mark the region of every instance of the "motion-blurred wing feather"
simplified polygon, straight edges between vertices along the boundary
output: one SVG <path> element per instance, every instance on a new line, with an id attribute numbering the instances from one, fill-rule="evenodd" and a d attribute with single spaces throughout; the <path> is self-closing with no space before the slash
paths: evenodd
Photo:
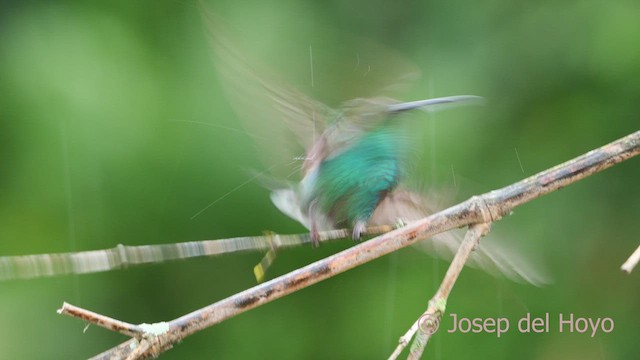
<path id="1" fill-rule="evenodd" d="M 483 270 L 495 276 L 501 275 L 518 282 L 526 282 L 539 286 L 550 282 L 547 277 L 527 259 L 519 253 L 496 243 L 496 239 L 492 235 L 487 239 L 482 241 L 469 258 L 467 265 Z M 403 189 L 399 189 L 390 194 L 380 205 L 374 213 L 371 223 L 376 225 L 393 224 L 399 219 L 407 221 L 414 221 L 425 217 L 438 211 L 432 204 L 438 204 L 434 196 L 424 196 Z M 428 253 L 448 260 L 453 258 L 464 238 L 464 232 L 460 230 L 453 230 L 435 236 L 427 240 L 417 243 L 416 247 Z"/>
<path id="2" fill-rule="evenodd" d="M 239 50 L 230 36 L 226 33 L 221 21 L 207 9 L 203 10 L 214 54 L 215 64 L 225 90 L 235 111 L 239 116 L 245 128 L 256 140 L 260 154 L 267 165 L 271 166 L 279 162 L 283 164 L 292 163 L 310 147 L 316 136 L 324 131 L 328 118 L 334 116 L 333 110 L 319 102 L 312 99 L 283 81 Z"/>

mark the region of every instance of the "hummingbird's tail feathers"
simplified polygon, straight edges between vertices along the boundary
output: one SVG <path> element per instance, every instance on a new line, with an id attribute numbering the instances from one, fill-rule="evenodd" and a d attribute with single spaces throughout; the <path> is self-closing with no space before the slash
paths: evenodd
<path id="1" fill-rule="evenodd" d="M 453 96 L 429 99 L 415 101 L 388 105 L 387 110 L 392 113 L 398 113 L 416 109 L 420 109 L 428 112 L 456 107 L 463 105 L 482 105 L 486 102 L 483 97 L 472 95 L 459 95 L 457 96 Z"/>

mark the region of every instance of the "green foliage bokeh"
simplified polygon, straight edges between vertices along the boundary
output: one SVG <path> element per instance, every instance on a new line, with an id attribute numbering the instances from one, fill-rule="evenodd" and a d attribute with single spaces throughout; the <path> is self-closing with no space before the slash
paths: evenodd
<path id="1" fill-rule="evenodd" d="M 262 169 L 252 140 L 243 131 L 213 67 L 211 51 L 197 2 L 64 1 L 56 2 L 7 2 L 0 6 L 0 256 L 102 249 L 121 243 L 131 245 L 165 243 L 260 234 L 264 229 L 284 233 L 304 232 L 302 227 L 278 212 L 269 201 L 268 191 L 250 179 L 249 169 Z M 244 48 L 300 89 L 332 106 L 369 92 L 352 77 L 358 51 L 344 44 L 360 37 L 403 54 L 423 72 L 402 100 L 461 94 L 486 96 L 486 107 L 461 109 L 416 123 L 425 140 L 419 163 L 427 172 L 426 183 L 450 184 L 455 172 L 457 199 L 499 188 L 638 130 L 640 123 L 640 6 L 637 1 L 491 2 L 331 1 L 213 1 L 207 6 L 225 20 Z M 449 300 L 447 312 L 466 317 L 507 317 L 513 326 L 521 316 L 551 314 L 550 333 L 524 335 L 512 329 L 507 335 L 446 333 L 453 326 L 448 314 L 424 356 L 431 359 L 630 359 L 639 352 L 640 300 L 639 272 L 624 276 L 618 268 L 638 245 L 637 220 L 640 216 L 639 160 L 632 160 L 526 205 L 494 226 L 495 235 L 518 245 L 547 267 L 555 282 L 541 288 L 495 279 L 477 270 L 464 270 Z M 267 358 L 367 359 L 387 357 L 436 289 L 448 264 L 413 249 L 405 249 L 239 316 L 189 338 L 162 357 L 169 359 L 196 358 L 248 359 Z M 3 282 L 0 287 L 0 359 L 85 358 L 123 342 L 124 337 L 92 326 L 84 335 L 82 322 L 55 314 L 63 300 L 132 323 L 169 320 L 255 285 L 251 269 L 263 255 L 255 253 L 200 259 L 87 275 Z M 313 249 L 309 247 L 281 251 L 269 274 L 272 278 L 353 245 L 348 241 Z M 580 317 L 613 318 L 616 328 L 609 334 L 558 333 L 556 317 L 572 313 Z M 314 53 L 314 86 L 310 87 L 309 46 Z M 191 217 L 215 201 L 205 212 Z"/>

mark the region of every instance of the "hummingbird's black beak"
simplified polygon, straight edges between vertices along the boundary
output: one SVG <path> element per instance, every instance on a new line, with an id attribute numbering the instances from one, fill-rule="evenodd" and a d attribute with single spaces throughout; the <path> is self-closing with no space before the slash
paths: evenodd
<path id="1" fill-rule="evenodd" d="M 454 105 L 463 104 L 484 104 L 485 100 L 483 97 L 471 95 L 461 95 L 457 96 L 453 96 L 429 99 L 402 103 L 390 105 L 386 109 L 392 113 L 398 113 L 419 108 L 423 108 L 435 105 L 444 105 L 457 103 Z"/>

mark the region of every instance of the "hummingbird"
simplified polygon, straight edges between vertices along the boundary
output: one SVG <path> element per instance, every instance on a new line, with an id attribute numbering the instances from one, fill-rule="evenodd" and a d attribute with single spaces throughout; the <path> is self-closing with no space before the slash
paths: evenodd
<path id="1" fill-rule="evenodd" d="M 388 225 L 390 221 L 407 221 L 401 214 L 406 214 L 406 210 L 398 207 L 409 206 L 416 208 L 419 204 L 406 201 L 410 199 L 416 200 L 416 196 L 400 196 L 403 202 L 393 201 L 399 197 L 394 193 L 405 178 L 408 138 L 401 133 L 398 125 L 401 115 L 412 110 L 448 104 L 478 102 L 483 100 L 480 96 L 460 95 L 402 103 L 388 98 L 361 98 L 349 101 L 336 113 L 336 118 L 308 148 L 301 169 L 302 180 L 297 184 L 272 191 L 271 198 L 276 207 L 290 217 L 300 222 L 310 230 L 314 244 L 318 246 L 318 231 L 323 230 L 351 227 L 353 240 L 358 240 L 373 217 L 375 225 Z M 388 214 L 382 220 L 375 212 Z M 398 219 L 391 219 L 389 215 L 396 213 Z"/>
<path id="2" fill-rule="evenodd" d="M 238 50 L 219 18 L 210 12 L 204 11 L 217 66 L 227 94 L 249 133 L 261 140 L 268 139 L 259 148 L 267 163 L 277 159 L 301 161 L 299 182 L 260 177 L 271 190 L 271 200 L 278 209 L 310 230 L 314 244 L 318 245 L 318 231 L 351 227 L 353 240 L 359 240 L 367 225 L 387 225 L 398 220 L 415 220 L 421 207 L 416 194 L 409 193 L 405 185 L 410 140 L 401 124 L 403 115 L 416 109 L 430 111 L 448 106 L 482 102 L 482 97 L 470 95 L 452 96 L 408 102 L 401 102 L 388 97 L 358 98 L 344 102 L 338 109 L 334 109 L 310 97 L 283 81 Z M 295 150 L 286 149 L 292 133 L 296 139 Z M 405 78 L 411 77 L 416 70 L 405 62 L 403 67 L 408 68 Z M 377 51 L 374 59 L 382 57 Z"/>
<path id="3" fill-rule="evenodd" d="M 435 212 L 433 195 L 415 191 L 410 185 L 411 155 L 412 136 L 408 135 L 404 117 L 418 109 L 429 112 L 462 105 L 483 103 L 483 97 L 471 95 L 459 95 L 406 102 L 402 102 L 386 96 L 362 97 L 344 102 L 339 108 L 334 109 L 308 96 L 239 50 L 219 18 L 205 10 L 204 15 L 209 31 L 216 68 L 226 95 L 247 132 L 254 140 L 267 170 L 254 175 L 271 191 L 270 198 L 276 208 L 308 229 L 315 246 L 319 245 L 319 231 L 350 227 L 353 240 L 360 240 L 367 226 L 395 224 L 417 220 Z M 494 275 L 503 275 L 515 281 L 523 281 L 538 285 L 549 282 L 544 275 L 516 252 L 505 247 L 483 242 L 471 256 L 468 265 L 478 267 Z M 453 256 L 464 237 L 448 232 L 418 244 L 425 251 L 446 258 Z M 418 71 L 412 63 L 396 57 L 392 61 L 400 64 L 403 72 L 397 83 L 415 79 Z M 291 174 L 277 178 L 265 175 L 266 171 L 276 173 L 275 169 L 293 165 L 298 166 L 299 180 L 290 180 Z M 368 60 L 379 60 L 385 56 L 378 52 Z"/>

